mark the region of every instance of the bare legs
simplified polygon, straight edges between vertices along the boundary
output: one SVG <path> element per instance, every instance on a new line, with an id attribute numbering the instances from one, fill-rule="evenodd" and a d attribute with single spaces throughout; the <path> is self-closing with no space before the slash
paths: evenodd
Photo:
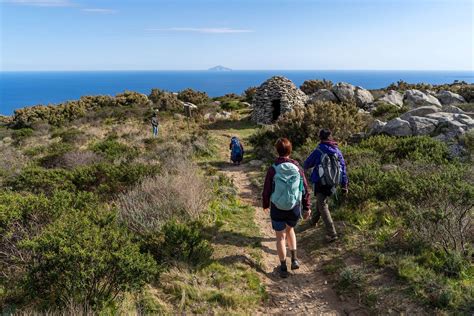
<path id="1" fill-rule="evenodd" d="M 286 242 L 290 251 L 295 250 L 296 250 L 296 236 L 293 227 L 287 226 L 286 226 L 285 230 L 281 231 L 276 231 L 276 237 L 277 251 L 280 261 L 282 262 L 286 260 Z"/>

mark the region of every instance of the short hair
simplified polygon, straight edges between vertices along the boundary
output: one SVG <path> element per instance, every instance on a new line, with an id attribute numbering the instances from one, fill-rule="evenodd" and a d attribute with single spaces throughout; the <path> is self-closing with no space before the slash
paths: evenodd
<path id="1" fill-rule="evenodd" d="M 280 138 L 276 141 L 275 146 L 275 147 L 280 157 L 283 157 L 288 156 L 291 154 L 292 150 L 292 145 L 290 141 L 286 138 Z"/>
<path id="2" fill-rule="evenodd" d="M 332 135 L 332 134 L 331 130 L 330 130 L 326 128 L 325 129 L 321 129 L 319 133 L 319 136 L 320 140 L 324 141 L 326 140 L 330 140 L 330 139 Z"/>

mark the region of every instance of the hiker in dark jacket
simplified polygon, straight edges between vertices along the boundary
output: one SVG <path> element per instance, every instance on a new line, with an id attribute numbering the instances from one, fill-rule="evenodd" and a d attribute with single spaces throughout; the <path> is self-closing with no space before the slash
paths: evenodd
<path id="1" fill-rule="evenodd" d="M 345 161 L 337 143 L 332 138 L 331 131 L 328 129 L 322 129 L 319 133 L 320 143 L 317 147 L 304 162 L 304 168 L 305 170 L 313 168 L 310 180 L 314 186 L 314 191 L 317 202 L 317 207 L 312 217 L 311 221 L 314 226 L 318 222 L 320 217 L 322 217 L 326 228 L 327 240 L 331 242 L 337 240 L 337 234 L 328 206 L 328 198 L 335 192 L 335 187 L 330 187 L 323 185 L 319 173 L 319 168 L 323 154 L 335 154 L 338 158 L 340 169 L 340 184 L 344 194 L 348 194 L 348 177 L 347 177 Z"/>
<path id="2" fill-rule="evenodd" d="M 155 114 L 151 119 L 152 128 L 153 132 L 153 136 L 156 137 L 158 136 L 159 121 L 158 120 L 158 113 L 155 113 Z"/>
<path id="3" fill-rule="evenodd" d="M 244 152 L 244 148 L 242 144 L 239 139 L 235 136 L 234 135 L 231 139 L 229 146 L 229 150 L 231 150 L 231 161 L 235 164 L 239 165 L 243 159 Z"/>
<path id="4" fill-rule="evenodd" d="M 263 209 L 266 213 L 270 213 L 271 220 L 274 231 L 275 229 L 277 250 L 280 261 L 280 276 L 284 278 L 288 276 L 288 272 L 286 262 L 286 239 L 291 255 L 291 270 L 299 268 L 296 251 L 297 248 L 294 228 L 297 224 L 303 209 L 303 218 L 307 219 L 311 215 L 310 204 L 310 197 L 306 178 L 302 169 L 297 162 L 289 157 L 292 150 L 291 142 L 285 138 L 281 138 L 276 142 L 275 146 L 279 156 L 268 170 L 266 176 L 262 195 Z M 294 192 L 299 194 L 293 203 L 286 201 L 285 197 Z M 289 183 L 280 180 L 287 176 L 286 180 L 291 179 L 295 179 L 289 184 L 290 188 L 283 187 Z M 275 204 L 282 205 L 288 205 L 286 209 L 281 209 Z"/>

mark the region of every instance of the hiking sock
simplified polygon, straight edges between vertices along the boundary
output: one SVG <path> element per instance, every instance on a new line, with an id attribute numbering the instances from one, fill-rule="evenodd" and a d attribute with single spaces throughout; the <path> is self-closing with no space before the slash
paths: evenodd
<path id="1" fill-rule="evenodd" d="M 291 260 L 293 261 L 297 259 L 297 253 L 296 255 L 297 250 L 295 248 L 294 250 L 290 250 L 291 256 Z"/>
<path id="2" fill-rule="evenodd" d="M 286 261 L 281 261 L 280 270 L 280 277 L 283 278 L 287 278 L 288 276 L 288 270 L 286 265 Z"/>

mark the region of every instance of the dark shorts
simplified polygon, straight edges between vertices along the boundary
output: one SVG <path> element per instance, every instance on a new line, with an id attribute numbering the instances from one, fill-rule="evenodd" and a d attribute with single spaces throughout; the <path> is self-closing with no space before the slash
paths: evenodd
<path id="1" fill-rule="evenodd" d="M 301 217 L 301 208 L 300 204 L 296 205 L 293 209 L 287 211 L 278 209 L 272 202 L 270 211 L 270 215 L 272 223 L 272 228 L 276 231 L 282 231 L 286 229 L 286 226 L 295 227 Z"/>

